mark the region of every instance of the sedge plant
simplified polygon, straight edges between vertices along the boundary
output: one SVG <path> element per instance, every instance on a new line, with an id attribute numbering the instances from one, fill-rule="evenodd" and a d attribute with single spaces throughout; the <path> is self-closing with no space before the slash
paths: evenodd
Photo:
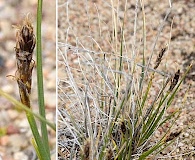
<path id="1" fill-rule="evenodd" d="M 58 140 L 58 152 L 60 156 L 66 159 L 99 160 L 117 160 L 144 159 L 157 156 L 159 152 L 171 144 L 181 132 L 180 130 L 177 134 L 171 133 L 171 125 L 160 139 L 153 140 L 155 132 L 161 127 L 168 122 L 173 125 L 182 111 L 177 110 L 171 114 L 166 114 L 166 110 L 170 107 L 183 81 L 191 66 L 189 66 L 187 70 L 182 76 L 179 69 L 172 75 L 168 73 L 158 70 L 163 58 L 168 50 L 168 46 L 162 46 L 152 67 L 150 64 L 158 38 L 171 9 L 169 9 L 162 23 L 159 27 L 159 31 L 153 44 L 149 62 L 146 61 L 146 34 L 144 5 L 142 1 L 136 1 L 136 6 L 140 5 L 142 10 L 143 24 L 142 28 L 143 32 L 143 45 L 142 64 L 138 63 L 136 59 L 136 38 L 137 8 L 135 8 L 135 22 L 132 53 L 132 59 L 125 55 L 125 37 L 124 33 L 125 25 L 125 17 L 122 23 L 118 17 L 118 8 L 114 6 L 114 1 L 111 0 L 112 22 L 113 29 L 112 44 L 113 53 L 105 52 L 101 49 L 98 49 L 102 52 L 96 52 L 85 47 L 76 35 L 76 45 L 74 46 L 69 43 L 69 32 L 73 26 L 70 25 L 66 33 L 66 43 L 58 42 L 58 58 L 59 68 L 65 70 L 65 77 L 59 77 L 58 88 L 58 96 L 63 105 L 58 110 L 59 117 Z M 151 95 L 154 91 L 153 87 L 160 76 L 163 80 L 158 90 L 155 91 L 155 95 Z M 77 65 L 71 64 L 71 53 L 77 56 Z M 92 37 L 91 41 L 96 42 Z M 127 12 L 125 8 L 124 15 Z M 59 148 L 66 148 L 62 150 Z"/>
<path id="2" fill-rule="evenodd" d="M 28 14 L 24 20 L 22 25 L 16 26 L 16 44 L 15 49 L 17 70 L 14 77 L 18 84 L 19 91 L 21 103 L 2 91 L 0 91 L 0 94 L 5 97 L 9 100 L 15 105 L 25 111 L 27 119 L 29 123 L 33 136 L 32 140 L 31 140 L 37 154 L 37 155 L 40 160 L 51 160 L 51 155 L 49 146 L 48 135 L 47 125 L 51 127 L 54 131 L 56 125 L 46 120 L 45 112 L 44 97 L 43 85 L 42 62 L 42 57 L 41 32 L 42 10 L 42 0 L 38 0 L 37 15 L 37 35 L 35 36 L 33 27 L 32 22 Z M 35 61 L 32 59 L 35 46 L 37 46 L 37 52 L 36 56 L 37 58 L 36 62 L 37 70 L 37 81 L 39 109 L 39 114 L 33 113 L 33 106 L 31 106 L 31 101 L 30 97 L 31 93 L 32 73 L 33 69 L 35 65 Z M 40 120 L 41 132 L 40 134 L 35 118 L 39 118 L 37 119 Z"/>

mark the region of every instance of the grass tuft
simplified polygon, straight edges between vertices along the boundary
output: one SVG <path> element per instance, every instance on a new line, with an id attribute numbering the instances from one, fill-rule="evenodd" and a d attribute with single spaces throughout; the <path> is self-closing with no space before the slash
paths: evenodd
<path id="1" fill-rule="evenodd" d="M 144 159 L 150 157 L 157 157 L 160 152 L 174 141 L 178 134 L 168 136 L 174 123 L 179 116 L 181 112 L 177 111 L 171 114 L 167 114 L 166 111 L 172 103 L 177 92 L 190 68 L 190 66 L 179 81 L 179 70 L 171 80 L 171 75 L 163 71 L 158 71 L 157 69 L 161 63 L 163 57 L 169 46 L 160 49 L 156 60 L 151 68 L 150 65 L 154 50 L 161 31 L 162 31 L 171 9 L 169 8 L 156 36 L 152 47 L 152 51 L 148 63 L 146 56 L 146 24 L 144 8 L 144 4 L 142 0 L 140 5 L 142 10 L 143 22 L 143 45 L 139 47 L 142 49 L 141 64 L 137 61 L 141 57 L 137 54 L 136 45 L 136 23 L 134 30 L 134 45 L 131 51 L 127 51 L 128 47 L 125 42 L 125 19 L 120 19 L 118 14 L 119 2 L 115 4 L 114 1 L 111 1 L 110 8 L 112 15 L 112 33 L 110 44 L 113 52 L 104 52 L 101 48 L 97 51 L 94 49 L 90 49 L 84 46 L 79 38 L 75 35 L 77 44 L 73 45 L 68 41 L 72 26 L 67 29 L 66 42 L 64 43 L 59 42 L 58 47 L 59 68 L 63 70 L 64 76 L 59 81 L 58 91 L 60 101 L 63 107 L 59 107 L 59 124 L 63 127 L 58 132 L 66 138 L 59 137 L 59 147 L 67 146 L 67 150 L 73 150 L 78 152 L 82 149 L 81 156 L 76 153 L 74 154 L 77 159 L 96 159 L 100 160 L 109 159 Z M 157 139 L 154 134 L 167 123 L 173 124 L 167 128 L 166 132 Z M 154 87 L 159 79 L 162 80 L 158 88 Z M 76 61 L 76 65 L 72 61 L 72 55 Z M 135 10 L 136 15 L 138 10 L 136 5 Z M 130 53 L 132 53 L 132 58 L 128 58 Z M 125 6 L 124 18 L 127 11 Z M 91 41 L 96 42 L 92 37 Z M 172 84 L 169 86 L 170 80 Z"/>

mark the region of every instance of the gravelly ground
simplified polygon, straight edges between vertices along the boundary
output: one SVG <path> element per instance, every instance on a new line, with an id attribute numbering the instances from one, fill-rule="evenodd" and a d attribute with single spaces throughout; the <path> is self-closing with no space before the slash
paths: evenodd
<path id="1" fill-rule="evenodd" d="M 93 51 L 100 52 L 99 46 L 105 52 L 112 53 L 113 49 L 109 42 L 110 40 L 109 34 L 112 34 L 112 13 L 110 7 L 110 1 L 99 1 L 95 0 L 89 1 L 80 1 L 70 0 L 72 1 L 58 0 L 58 29 L 58 42 L 64 43 L 68 42 L 70 45 L 88 49 Z M 174 73 L 179 67 L 183 74 L 187 66 L 195 60 L 195 16 L 195 4 L 193 0 L 181 0 L 172 2 L 172 9 L 170 14 L 161 33 L 155 48 L 153 62 L 156 58 L 156 54 L 162 46 L 169 42 L 170 30 L 172 35 L 169 51 L 165 56 L 159 69 L 168 73 Z M 158 159 L 195 159 L 195 124 L 194 126 L 195 106 L 194 96 L 195 90 L 194 86 L 195 84 L 195 64 L 193 64 L 192 68 L 185 81 L 182 85 L 182 89 L 178 94 L 174 103 L 168 112 L 172 112 L 177 109 L 181 109 L 182 113 L 179 119 L 173 128 L 173 132 L 178 129 L 183 129 L 182 132 L 175 143 L 169 147 L 159 155 Z M 163 20 L 169 8 L 169 4 L 168 1 L 145 0 L 146 30 L 146 57 L 149 58 L 155 37 L 158 32 L 159 25 Z M 133 36 L 134 21 L 135 1 L 131 1 L 127 3 L 127 13 L 125 21 L 125 27 L 124 31 L 127 49 L 130 52 L 133 42 L 132 38 Z M 138 8 L 137 35 L 136 49 L 139 49 L 142 42 L 142 16 L 140 6 Z M 121 20 L 123 20 L 125 1 L 121 0 L 119 7 L 119 16 Z M 59 70 L 58 75 L 59 79 L 63 79 L 65 75 L 63 65 L 59 65 Z M 74 55 L 71 55 L 71 67 L 78 63 Z M 183 104 L 183 98 L 188 88 L 189 84 L 192 84 L 186 98 L 185 104 Z M 163 128 L 154 135 L 158 138 L 162 134 Z M 172 32 L 170 27 L 173 19 L 173 23 Z M 62 108 L 61 101 L 59 101 L 59 108 Z M 136 61 L 140 62 L 141 58 Z M 92 38 L 95 40 L 92 43 Z"/>
<path id="2" fill-rule="evenodd" d="M 12 25 L 16 25 L 22 22 L 23 19 L 27 13 L 30 13 L 32 18 L 35 31 L 36 29 L 36 10 L 37 0 L 32 0 L 28 1 L 22 0 L 0 0 L 0 88 L 12 96 L 19 100 L 19 97 L 17 83 L 10 77 L 6 78 L 7 75 L 14 75 L 16 70 L 16 66 L 14 49 L 15 45 L 15 31 Z M 22 160 L 33 159 L 34 152 L 30 141 L 32 136 L 24 113 L 22 112 L 18 112 L 11 103 L 2 97 L 0 97 L 0 128 L 1 132 L 0 139 L 0 156 L 4 160 Z M 45 97 L 45 101 L 47 114 L 47 118 L 52 121 L 55 121 L 55 109 L 56 105 L 55 96 L 56 98 L 55 89 L 56 68 L 55 61 L 56 56 L 55 47 L 55 1 L 51 1 L 47 2 L 43 1 L 43 21 L 42 25 L 43 43 L 43 71 L 44 77 Z M 31 94 L 32 105 L 35 111 L 38 111 L 37 95 L 36 84 L 36 67 L 33 72 L 32 95 Z M 55 136 L 55 132 L 50 130 L 50 146 L 54 149 L 56 141 Z M 33 59 L 36 59 L 35 52 Z M 55 154 L 53 154 L 53 159 L 55 159 Z M 6 135 L 3 131 L 7 131 Z"/>

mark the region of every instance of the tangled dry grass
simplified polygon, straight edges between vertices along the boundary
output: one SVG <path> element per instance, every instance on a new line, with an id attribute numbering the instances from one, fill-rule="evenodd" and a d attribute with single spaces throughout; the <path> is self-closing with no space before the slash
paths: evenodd
<path id="1" fill-rule="evenodd" d="M 152 85 L 155 89 L 150 93 L 150 97 L 155 97 L 165 76 L 177 74 L 171 84 L 175 84 L 180 68 L 184 74 L 186 66 L 178 68 L 179 65 L 173 65 L 174 61 L 182 65 L 182 54 L 178 55 L 177 44 L 182 38 L 178 32 L 178 28 L 173 25 L 179 25 L 178 21 L 172 23 L 172 16 L 181 17 L 177 13 L 178 6 L 185 4 L 191 9 L 193 2 L 189 1 L 181 1 L 181 3 L 173 3 L 172 13 L 168 10 L 169 4 L 163 4 L 151 1 L 145 2 L 146 28 L 146 39 L 145 46 L 143 46 L 142 29 L 142 17 L 141 6 L 137 6 L 134 2 L 128 2 L 125 7 L 125 1 L 114 5 L 117 9 L 113 11 L 110 2 L 97 1 L 89 2 L 85 2 L 81 1 L 77 3 L 59 1 L 59 15 L 58 24 L 59 30 L 58 45 L 59 43 L 58 60 L 59 66 L 58 73 L 59 79 L 58 83 L 59 103 L 59 133 L 58 137 L 59 155 L 62 158 L 76 158 L 83 145 L 88 146 L 89 141 L 87 139 L 84 144 L 80 144 L 78 130 L 85 130 L 87 138 L 92 133 L 98 137 L 96 140 L 90 142 L 92 146 L 95 145 L 92 150 L 98 150 L 97 144 L 99 139 L 98 135 L 100 126 L 103 131 L 107 126 L 105 120 L 110 111 L 110 107 L 115 97 L 113 96 L 115 80 L 114 75 L 122 78 L 119 95 L 125 95 L 132 77 L 131 73 L 133 64 L 143 69 L 141 53 L 145 52 L 146 61 L 150 61 L 156 70 L 162 57 L 160 54 L 156 54 L 165 43 L 169 43 L 171 35 L 171 41 L 167 53 L 166 58 L 162 60 L 161 65 L 157 71 L 157 76 Z M 180 109 L 181 114 L 166 141 L 177 134 L 178 140 L 155 157 L 157 158 L 168 159 L 191 158 L 194 156 L 193 130 L 193 119 L 188 111 L 193 111 L 193 89 L 189 90 L 188 83 L 194 84 L 193 79 L 193 72 L 190 72 L 191 78 L 181 91 L 174 104 L 175 107 L 170 107 L 165 114 L 170 114 Z M 172 122 L 168 122 L 154 132 L 154 137 L 149 144 L 155 144 L 157 139 L 159 139 L 167 129 L 171 126 Z M 113 12 L 117 11 L 118 19 L 124 22 L 124 37 L 121 36 L 121 29 L 116 30 L 112 20 Z M 187 28 L 189 37 L 186 42 L 188 46 L 187 52 L 193 52 L 191 40 L 194 41 L 192 32 Z M 124 47 L 122 56 L 116 54 L 117 46 L 119 50 L 120 42 L 124 38 Z M 123 70 L 118 70 L 114 69 L 115 62 L 121 58 Z M 87 152 L 83 158 L 86 159 L 91 156 L 89 152 L 90 148 L 84 147 L 82 152 Z M 157 58 L 157 62 L 155 64 L 155 58 L 149 59 L 152 51 Z M 121 127 L 122 133 L 116 135 L 115 140 L 119 138 L 125 129 Z M 96 119 L 99 116 L 95 113 L 101 113 L 104 118 Z M 108 158 L 112 153 L 108 147 L 107 154 Z M 120 119 L 117 123 L 124 124 L 124 119 Z M 195 21 L 191 20 L 188 24 L 193 26 Z M 86 122 L 86 115 L 92 115 L 87 117 L 91 121 Z M 94 126 L 99 126 L 94 130 L 89 130 Z M 76 133 L 74 127 L 73 123 L 77 124 Z M 126 18 L 124 18 L 125 9 L 127 7 Z M 193 13 L 185 12 L 187 17 Z M 154 71 L 150 66 L 147 71 Z M 185 134 L 192 140 L 185 139 Z M 153 100 L 152 98 L 147 102 L 151 104 Z M 181 58 L 176 59 L 174 53 Z M 139 74 L 134 79 L 139 80 Z M 160 27 L 161 31 L 159 31 L 159 24 L 163 24 Z M 119 23 L 116 24 L 120 27 L 123 26 Z M 173 85 L 168 89 L 173 90 Z M 153 40 L 156 36 L 158 40 Z M 179 98 L 182 94 L 183 99 Z M 107 106 L 102 108 L 98 106 Z M 76 151 L 77 155 L 72 153 Z M 85 8 L 79 10 L 78 8 Z M 165 22 L 163 23 L 163 17 Z"/>

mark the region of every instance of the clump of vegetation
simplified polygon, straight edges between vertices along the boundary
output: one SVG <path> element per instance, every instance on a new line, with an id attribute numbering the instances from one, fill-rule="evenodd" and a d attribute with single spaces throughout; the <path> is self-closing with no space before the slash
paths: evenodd
<path id="1" fill-rule="evenodd" d="M 16 45 L 15 49 L 16 55 L 16 59 L 17 69 L 15 77 L 17 81 L 20 95 L 20 97 L 22 104 L 23 104 L 29 108 L 31 108 L 30 101 L 31 88 L 32 78 L 32 73 L 35 63 L 33 59 L 32 59 L 34 47 L 35 47 L 36 43 L 35 35 L 34 34 L 32 22 L 30 20 L 28 15 L 27 15 L 22 25 L 21 26 L 17 26 L 16 39 Z M 47 151 L 48 142 L 47 140 L 46 145 L 47 146 L 45 146 L 41 137 L 38 131 L 38 128 L 33 115 L 26 112 L 26 115 L 28 120 L 35 139 L 33 142 L 32 142 L 40 159 L 50 159 L 50 153 L 48 149 Z"/>
<path id="2" fill-rule="evenodd" d="M 181 133 L 180 131 L 176 134 L 171 133 L 171 128 L 174 123 L 180 114 L 180 109 L 170 114 L 166 114 L 166 110 L 170 107 L 181 84 L 190 68 L 181 76 L 180 70 L 177 70 L 174 75 L 160 71 L 158 69 L 169 46 L 168 45 L 160 49 L 153 67 L 150 66 L 156 43 L 166 20 L 170 12 L 170 9 L 159 28 L 159 32 L 155 39 L 153 49 L 150 58 L 146 64 L 145 51 L 146 39 L 145 18 L 144 5 L 141 3 L 143 18 L 143 41 L 142 64 L 136 63 L 136 51 L 133 47 L 132 55 L 132 59 L 127 58 L 128 56 L 124 54 L 125 43 L 124 34 L 124 22 L 117 22 L 121 20 L 117 16 L 117 10 L 112 5 L 113 29 L 113 35 L 112 40 L 114 51 L 113 53 L 103 52 L 100 47 L 101 52 L 92 51 L 83 47 L 75 46 L 68 44 L 69 28 L 67 31 L 66 43 L 59 43 L 59 63 L 66 71 L 66 78 L 59 80 L 59 98 L 63 103 L 65 107 L 59 108 L 59 124 L 64 127 L 58 132 L 60 138 L 58 142 L 58 147 L 65 147 L 66 159 L 72 159 L 76 158 L 85 160 L 90 159 L 96 159 L 100 160 L 109 159 L 113 160 L 122 159 L 144 159 L 148 157 L 155 157 L 161 151 L 173 142 L 177 136 Z M 172 124 L 160 138 L 155 140 L 155 132 L 168 122 Z M 72 52 L 76 54 L 78 62 L 76 66 L 70 64 L 71 60 L 70 55 Z M 163 80 L 159 88 L 154 90 L 154 85 L 159 77 Z M 116 35 L 120 32 L 119 39 Z M 118 24 L 122 24 L 118 30 Z M 58 153 L 64 158 L 61 152 Z M 97 41 L 92 39 L 93 43 Z M 136 33 L 136 26 L 134 31 Z M 76 70 L 78 75 L 75 74 Z"/>
<path id="3" fill-rule="evenodd" d="M 44 98 L 43 85 L 42 62 L 42 56 L 41 33 L 42 9 L 42 0 L 38 0 L 37 11 L 37 34 L 35 37 L 33 25 L 29 15 L 29 13 L 25 18 L 22 25 L 15 26 L 16 30 L 16 44 L 15 48 L 16 58 L 16 63 L 17 69 L 14 78 L 17 82 L 19 90 L 20 97 L 21 103 L 12 97 L 1 90 L 0 89 L 0 94 L 6 98 L 11 102 L 17 107 L 25 111 L 27 119 L 29 123 L 33 136 L 31 142 L 37 154 L 37 157 L 41 160 L 50 160 L 51 158 L 50 148 L 48 138 L 48 134 L 47 125 L 51 127 L 54 131 L 56 129 L 54 124 L 46 120 L 45 111 Z M 33 113 L 33 106 L 31 106 L 31 98 L 30 98 L 32 86 L 32 72 L 36 62 L 32 59 L 35 46 L 37 46 L 37 55 L 36 53 L 37 58 L 36 63 L 37 73 L 37 77 L 38 85 L 37 83 L 38 92 L 39 114 Z M 39 128 L 35 120 L 36 117 L 40 121 L 41 133 L 39 132 Z"/>

